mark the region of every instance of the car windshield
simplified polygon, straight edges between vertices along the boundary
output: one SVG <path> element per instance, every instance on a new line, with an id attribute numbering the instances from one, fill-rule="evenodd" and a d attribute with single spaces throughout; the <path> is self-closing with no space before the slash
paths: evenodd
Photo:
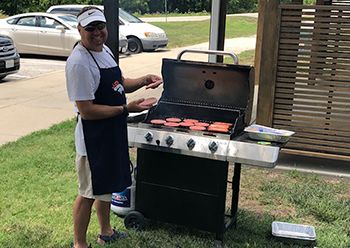
<path id="1" fill-rule="evenodd" d="M 128 13 L 122 9 L 119 9 L 119 14 L 120 18 L 121 18 L 126 21 L 130 23 L 142 23 L 143 21 L 136 17 Z"/>
<path id="2" fill-rule="evenodd" d="M 58 17 L 66 22 L 71 26 L 75 28 L 77 28 L 78 23 L 77 18 L 76 16 L 65 14 L 67 15 L 62 14 L 60 15 L 58 15 Z"/>

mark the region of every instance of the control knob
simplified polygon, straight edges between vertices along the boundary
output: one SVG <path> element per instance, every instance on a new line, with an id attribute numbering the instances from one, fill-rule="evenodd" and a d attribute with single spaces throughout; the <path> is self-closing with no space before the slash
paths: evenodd
<path id="1" fill-rule="evenodd" d="M 145 136 L 143 137 L 145 138 L 147 142 L 151 142 L 153 139 L 153 134 L 151 132 L 147 132 Z"/>
<path id="2" fill-rule="evenodd" d="M 174 142 L 174 138 L 173 137 L 169 135 L 165 140 L 166 144 L 169 146 L 171 146 L 173 143 Z"/>
<path id="3" fill-rule="evenodd" d="M 218 148 L 218 146 L 217 142 L 213 141 L 211 141 L 208 146 L 209 150 L 212 152 L 216 152 Z"/>
<path id="4" fill-rule="evenodd" d="M 196 144 L 195 139 L 194 141 L 191 137 L 187 142 L 187 146 L 191 151 L 193 149 Z"/>

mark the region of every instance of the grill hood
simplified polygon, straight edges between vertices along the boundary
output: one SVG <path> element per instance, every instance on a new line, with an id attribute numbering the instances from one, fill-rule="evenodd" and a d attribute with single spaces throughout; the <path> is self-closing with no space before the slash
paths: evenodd
<path id="1" fill-rule="evenodd" d="M 165 101 L 178 102 L 188 102 L 195 103 L 199 105 L 215 106 L 225 108 L 246 110 L 250 101 L 251 83 L 251 75 L 253 68 L 249 66 L 218 64 L 210 63 L 168 59 L 163 59 L 162 73 L 164 84 L 164 90 L 161 98 Z"/>

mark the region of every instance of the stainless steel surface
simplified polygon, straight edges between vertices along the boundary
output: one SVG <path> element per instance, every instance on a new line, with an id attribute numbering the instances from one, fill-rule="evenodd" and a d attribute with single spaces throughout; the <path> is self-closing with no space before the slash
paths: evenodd
<path id="1" fill-rule="evenodd" d="M 255 166 L 272 168 L 275 167 L 277 161 L 280 148 L 276 146 L 261 145 L 251 141 L 245 141 L 229 140 L 229 135 L 208 136 L 200 132 L 191 132 L 187 133 L 167 130 L 167 128 L 162 129 L 149 127 L 142 127 L 137 124 L 132 124 L 128 126 L 128 131 L 129 145 L 133 147 L 149 149 L 162 151 L 217 160 L 241 163 Z"/>
<path id="2" fill-rule="evenodd" d="M 184 49 L 186 50 L 182 50 L 177 57 L 178 60 L 181 60 L 182 55 L 185 53 L 198 53 L 203 54 L 220 55 L 226 55 L 232 57 L 233 61 L 233 64 L 238 64 L 239 62 L 238 56 L 235 53 L 222 51 L 212 50 L 202 50 L 188 49 Z"/>
<path id="3" fill-rule="evenodd" d="M 265 167 L 272 168 L 276 166 L 277 161 L 280 149 L 278 146 L 262 145 L 248 141 L 248 142 L 232 140 L 229 143 L 227 158 L 228 161 L 233 162 L 245 164 L 253 166 Z"/>

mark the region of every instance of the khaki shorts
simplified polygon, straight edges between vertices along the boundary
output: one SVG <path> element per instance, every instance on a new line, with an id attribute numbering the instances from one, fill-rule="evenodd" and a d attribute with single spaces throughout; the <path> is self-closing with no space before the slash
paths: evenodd
<path id="1" fill-rule="evenodd" d="M 88 160 L 86 156 L 82 156 L 78 154 L 77 153 L 76 160 L 76 167 L 78 178 L 79 183 L 79 187 L 78 192 L 80 196 L 90 199 L 95 199 L 107 202 L 111 202 L 112 196 L 112 194 L 98 195 L 93 195 L 92 184 L 91 176 L 91 172 Z"/>

